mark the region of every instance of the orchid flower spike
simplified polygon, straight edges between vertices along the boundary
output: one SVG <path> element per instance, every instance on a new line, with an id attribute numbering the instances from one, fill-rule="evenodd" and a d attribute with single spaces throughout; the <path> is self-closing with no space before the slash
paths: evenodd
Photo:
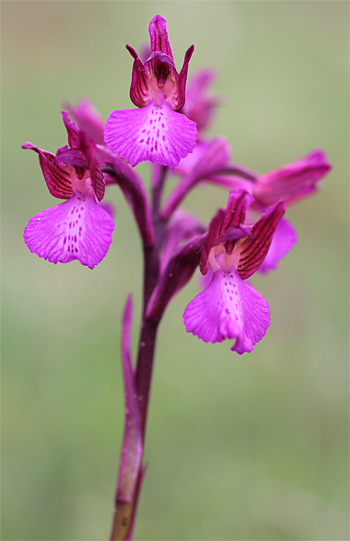
<path id="1" fill-rule="evenodd" d="M 72 122 L 70 121 L 66 112 L 62 112 L 63 119 L 68 135 L 68 146 L 58 149 L 56 155 L 41 149 L 28 142 L 21 146 L 25 149 L 31 149 L 39 154 L 39 160 L 45 181 L 50 192 L 54 197 L 68 200 L 38 214 L 31 218 L 24 231 L 24 240 L 30 251 L 53 263 L 66 263 L 76 259 L 85 265 L 92 269 L 104 258 L 112 241 L 112 235 L 114 228 L 114 222 L 110 215 L 97 203 L 103 199 L 105 190 L 105 182 L 99 164 L 96 160 L 96 147 L 92 140 Z"/>
<path id="2" fill-rule="evenodd" d="M 127 48 L 134 60 L 130 93 L 131 100 L 140 109 L 114 111 L 107 120 L 104 136 L 107 146 L 111 148 L 114 153 L 124 158 L 134 166 L 140 162 L 146 160 L 174 168 L 180 160 L 192 152 L 196 142 L 196 124 L 178 112 L 185 104 L 185 93 L 188 65 L 194 49 L 192 44 L 186 52 L 183 66 L 179 74 L 176 69 L 167 31 L 167 23 L 161 16 L 157 15 L 150 21 L 149 30 L 151 45 L 151 54 L 144 64 L 134 49 L 127 44 Z"/>
<path id="3" fill-rule="evenodd" d="M 255 344 L 263 338 L 270 324 L 270 317 L 268 304 L 258 292 L 245 281 L 259 268 L 269 249 L 276 228 L 285 211 L 283 202 L 271 208 L 251 227 L 244 225 L 247 210 L 254 198 L 245 190 L 239 189 L 231 192 L 226 209 L 219 209 L 210 224 L 207 238 L 203 247 L 200 268 L 203 275 L 211 268 L 213 272 L 212 280 L 207 288 L 194 298 L 186 308 L 183 317 L 186 329 L 206 342 L 221 342 L 225 339 L 235 339 L 235 344 L 231 349 L 239 354 L 252 351 Z"/>

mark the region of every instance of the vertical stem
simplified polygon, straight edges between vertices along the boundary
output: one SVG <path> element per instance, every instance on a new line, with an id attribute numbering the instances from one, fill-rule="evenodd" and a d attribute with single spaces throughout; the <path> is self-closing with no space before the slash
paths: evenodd
<path id="1" fill-rule="evenodd" d="M 167 166 L 159 166 L 158 172 L 158 176 L 152 186 L 152 208 L 153 224 L 155 232 L 155 245 L 152 247 L 144 246 L 144 297 L 143 316 L 135 378 L 136 387 L 139 401 L 142 432 L 142 437 L 144 442 L 151 381 L 155 348 L 156 336 L 159 321 L 149 320 L 145 320 L 145 313 L 148 302 L 157 283 L 159 275 L 159 254 L 163 240 L 164 228 L 165 223 L 159 220 L 159 213 L 161 201 L 161 197 L 167 171 Z"/>
<path id="2" fill-rule="evenodd" d="M 143 303 L 142 325 L 141 329 L 137 362 L 135 373 L 135 383 L 139 404 L 141 424 L 142 440 L 144 444 L 153 365 L 157 331 L 160 320 L 147 320 L 145 316 L 147 305 L 159 278 L 159 255 L 163 240 L 165 223 L 159 219 L 159 212 L 162 192 L 167 172 L 167 166 L 160 166 L 158 175 L 152 187 L 152 208 L 153 224 L 155 232 L 155 246 L 144 246 L 144 280 Z M 111 541 L 131 539 L 136 507 L 142 480 L 145 470 L 141 467 L 139 474 L 140 481 L 137 485 L 131 502 L 116 502 L 110 539 Z"/>
<path id="3" fill-rule="evenodd" d="M 144 442 L 150 390 L 152 374 L 154 356 L 157 330 L 159 322 L 157 321 L 146 321 L 143 322 L 141 333 L 138 358 L 137 363 L 137 367 L 135 375 L 135 382 L 138 396 L 140 412 L 142 436 L 143 442 Z"/>

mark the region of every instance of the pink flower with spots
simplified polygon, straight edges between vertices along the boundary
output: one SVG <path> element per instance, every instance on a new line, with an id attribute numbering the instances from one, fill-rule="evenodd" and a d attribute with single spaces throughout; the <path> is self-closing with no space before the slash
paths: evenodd
<path id="1" fill-rule="evenodd" d="M 246 281 L 260 266 L 267 254 L 276 228 L 285 211 L 284 204 L 280 203 L 270 208 L 252 227 L 244 225 L 247 210 L 254 198 L 246 191 L 239 189 L 231 192 L 226 209 L 219 209 L 210 224 L 207 238 L 203 247 L 200 268 L 202 274 L 206 274 L 211 267 L 212 279 L 208 287 L 193 299 L 186 308 L 183 317 L 186 329 L 206 342 L 221 342 L 225 339 L 235 339 L 234 347 L 230 348 L 240 354 L 251 352 L 255 344 L 263 338 L 270 324 L 269 306 L 259 293 Z"/>
<path id="2" fill-rule="evenodd" d="M 112 149 L 114 153 L 124 158 L 134 166 L 140 162 L 146 160 L 174 168 L 180 160 L 192 152 L 196 142 L 196 124 L 178 112 L 185 104 L 185 93 L 188 65 L 194 49 L 193 44 L 186 52 L 183 66 L 179 74 L 176 69 L 167 31 L 167 23 L 161 16 L 157 15 L 150 21 L 149 30 L 151 45 L 151 55 L 144 64 L 133 48 L 127 45 L 128 50 L 134 59 L 130 95 L 132 101 L 139 109 L 113 111 L 107 121 L 104 134 L 105 143 Z"/>
<path id="3" fill-rule="evenodd" d="M 63 111 L 62 116 L 67 130 L 69 146 L 58 149 L 56 155 L 41 149 L 30 143 L 25 143 L 22 148 L 31 149 L 39 154 L 39 161 L 48 189 L 53 196 L 67 201 L 46 210 L 31 218 L 24 231 L 24 240 L 31 252 L 53 263 L 66 263 L 76 259 L 85 265 L 92 269 L 104 258 L 112 241 L 112 233 L 114 229 L 114 221 L 98 202 L 104 198 L 105 182 L 95 155 L 96 151 L 95 143 L 83 132 L 79 130 L 74 123 L 70 122 L 67 113 Z"/>

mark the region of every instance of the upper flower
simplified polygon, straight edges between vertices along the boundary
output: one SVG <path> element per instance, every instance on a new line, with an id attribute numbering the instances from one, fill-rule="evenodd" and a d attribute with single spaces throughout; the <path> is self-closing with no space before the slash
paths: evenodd
<path id="1" fill-rule="evenodd" d="M 96 158 L 96 147 L 92 140 L 82 131 L 77 128 L 75 124 L 70 121 L 66 112 L 62 112 L 63 119 L 68 135 L 68 145 L 57 150 L 56 155 L 41 149 L 30 143 L 25 143 L 22 148 L 31 149 L 38 153 L 40 165 L 49 191 L 55 198 L 68 199 L 64 203 L 48 209 L 31 218 L 24 231 L 24 239 L 30 251 L 54 263 L 60 262 L 64 263 L 77 259 L 83 264 L 92 269 L 101 261 L 106 254 L 112 241 L 112 233 L 114 229 L 114 222 L 107 212 L 97 203 L 104 198 L 105 182 Z"/>
<path id="2" fill-rule="evenodd" d="M 189 62 L 194 50 L 194 45 L 191 45 L 186 52 L 182 69 L 179 74 L 176 69 L 173 55 L 168 37 L 166 20 L 157 14 L 150 23 L 149 30 L 151 45 L 151 54 L 144 64 L 134 49 L 128 45 L 126 46 L 134 60 L 130 93 L 130 97 L 133 103 L 138 107 L 144 107 L 153 99 L 157 105 L 162 106 L 165 100 L 167 101 L 173 110 L 178 111 L 185 105 L 185 94 L 188 66 Z"/>
<path id="3" fill-rule="evenodd" d="M 133 103 L 141 109 L 135 110 L 114 111 L 107 121 L 104 137 L 107 145 L 117 154 L 129 161 L 133 166 L 142 161 L 146 160 L 164 165 L 168 165 L 173 168 L 194 148 L 197 132 L 195 123 L 191 121 L 184 115 L 177 113 L 185 104 L 185 93 L 188 65 L 194 49 L 193 44 L 186 52 L 183 66 L 179 74 L 176 69 L 167 31 L 167 23 L 161 16 L 157 15 L 150 21 L 149 30 L 151 45 L 151 54 L 144 64 L 133 48 L 127 45 L 128 50 L 134 59 L 130 92 L 130 97 Z"/>

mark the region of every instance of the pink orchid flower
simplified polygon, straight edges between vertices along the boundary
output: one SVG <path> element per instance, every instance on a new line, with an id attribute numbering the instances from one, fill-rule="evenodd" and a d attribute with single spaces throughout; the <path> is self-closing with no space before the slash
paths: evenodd
<path id="1" fill-rule="evenodd" d="M 134 59 L 130 95 L 132 101 L 139 109 L 113 111 L 107 121 L 104 134 L 106 145 L 112 149 L 114 153 L 124 158 L 134 166 L 140 162 L 146 160 L 174 168 L 180 160 L 192 152 L 195 145 L 197 132 L 195 123 L 190 120 L 184 115 L 177 112 L 185 105 L 185 93 L 188 65 L 194 49 L 193 44 L 186 52 L 183 66 L 179 74 L 176 69 L 167 31 L 167 23 L 161 16 L 157 15 L 150 21 L 149 30 L 151 45 L 151 55 L 144 64 L 134 49 L 127 44 L 128 50 Z"/>

